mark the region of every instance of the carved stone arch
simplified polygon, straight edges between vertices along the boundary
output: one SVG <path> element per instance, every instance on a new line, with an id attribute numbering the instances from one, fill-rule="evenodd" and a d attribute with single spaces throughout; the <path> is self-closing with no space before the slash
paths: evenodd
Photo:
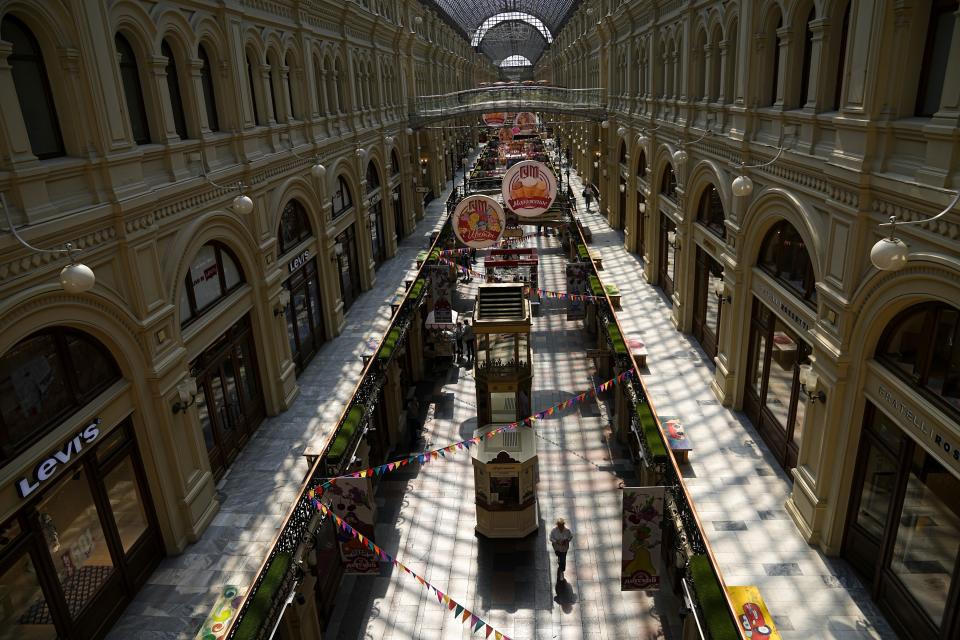
<path id="1" fill-rule="evenodd" d="M 153 44 L 155 52 L 160 52 L 162 40 L 166 39 L 177 57 L 176 64 L 181 65 L 186 65 L 188 61 L 196 57 L 196 36 L 190 24 L 181 12 L 167 9 L 160 12 L 155 17 L 156 30 Z M 183 66 L 183 73 L 188 69 Z"/>
<path id="2" fill-rule="evenodd" d="M 336 190 L 338 177 L 343 176 L 350 190 L 355 208 L 363 198 L 360 187 L 361 178 L 357 175 L 356 162 L 350 158 L 340 157 L 334 162 L 333 166 L 328 168 L 326 175 L 326 192 L 324 195 L 324 204 L 328 204 Z"/>
<path id="3" fill-rule="evenodd" d="M 150 17 L 142 7 L 131 2 L 123 1 L 111 7 L 110 17 L 111 29 L 111 49 L 114 49 L 112 39 L 118 33 L 123 35 L 133 50 L 141 69 L 141 74 L 145 73 L 145 66 L 154 55 L 159 53 L 160 47 L 156 25 L 152 21 Z"/>
<path id="4" fill-rule="evenodd" d="M 30 30 L 40 45 L 48 71 L 53 64 L 60 49 L 78 47 L 74 19 L 71 11 L 59 0 L 53 0 L 40 3 L 22 0 L 17 0 L 5 4 L 0 15 L 0 21 L 4 17 L 10 15 L 20 19 Z"/>
<path id="5" fill-rule="evenodd" d="M 741 227 L 744 231 L 741 237 L 740 248 L 741 261 L 751 267 L 756 264 L 762 243 L 768 231 L 780 220 L 785 220 L 793 226 L 803 239 L 808 251 L 816 281 L 822 280 L 825 270 L 825 257 L 826 237 L 810 222 L 820 217 L 812 206 L 792 192 L 779 187 L 765 189 L 757 195 L 744 214 Z"/>
<path id="6" fill-rule="evenodd" d="M 102 343 L 114 359 L 124 378 L 129 380 L 136 379 L 144 371 L 149 369 L 146 356 L 137 337 L 138 331 L 137 323 L 130 315 L 123 301 L 102 295 L 75 295 L 66 293 L 58 286 L 52 283 L 41 288 L 18 293 L 7 300 L 0 308 L 0 356 L 21 340 L 38 331 L 57 326 L 74 328 L 90 335 Z"/>
<path id="7" fill-rule="evenodd" d="M 300 175 L 288 177 L 279 187 L 274 189 L 267 205 L 270 213 L 271 226 L 269 227 L 275 234 L 279 227 L 283 211 L 290 200 L 297 200 L 306 212 L 314 236 L 319 237 L 324 227 L 322 219 L 322 210 L 319 204 L 323 201 L 318 198 L 317 189 L 312 186 L 312 180 Z"/>
<path id="8" fill-rule="evenodd" d="M 651 189 L 659 194 L 659 186 L 663 176 L 666 167 L 668 166 L 673 170 L 675 175 L 677 175 L 677 171 L 672 159 L 673 154 L 676 150 L 676 147 L 670 143 L 665 142 L 660 144 L 653 154 L 652 163 L 648 158 L 648 166 L 653 166 L 654 170 L 652 178 L 650 182 Z"/>
<path id="9" fill-rule="evenodd" d="M 875 271 L 854 294 L 850 310 L 851 317 L 855 319 L 850 336 L 850 343 L 853 348 L 862 350 L 864 360 L 871 358 L 882 334 L 896 316 L 911 307 L 924 302 L 944 302 L 960 309 L 960 259 L 953 256 L 932 256 L 924 260 L 911 260 L 907 267 L 897 272 Z"/>
<path id="10" fill-rule="evenodd" d="M 265 50 L 265 43 L 261 36 L 260 32 L 256 28 L 251 25 L 242 32 L 242 37 L 243 51 L 245 56 L 249 51 L 253 54 L 253 58 L 252 62 L 260 64 L 265 64 L 266 59 Z"/>
<path id="11" fill-rule="evenodd" d="M 390 177 L 386 170 L 386 161 L 384 157 L 383 151 L 380 145 L 373 145 L 369 148 L 366 160 L 363 167 L 363 179 L 366 180 L 366 173 L 369 165 L 373 164 L 378 174 L 381 189 L 388 185 Z"/>
<path id="12" fill-rule="evenodd" d="M 685 182 L 685 189 L 688 205 L 692 207 L 693 219 L 701 196 L 704 190 L 711 185 L 718 191 L 722 201 L 725 215 L 732 209 L 733 197 L 731 189 L 731 180 L 728 174 L 721 168 L 721 164 L 713 160 L 704 159 L 697 162 L 691 169 Z"/>
<path id="13" fill-rule="evenodd" d="M 211 211 L 192 220 L 181 229 L 167 255 L 179 257 L 163 265 L 164 279 L 168 287 L 168 300 L 176 307 L 178 303 L 182 284 L 190 264 L 199 249 L 208 242 L 217 241 L 229 248 L 237 259 L 244 274 L 245 281 L 256 289 L 264 281 L 257 254 L 257 243 L 247 227 L 236 215 L 220 211 Z M 178 332 L 180 323 L 174 323 Z"/>
<path id="14" fill-rule="evenodd" d="M 821 3 L 814 0 L 792 0 L 784 13 L 784 25 L 790 27 L 792 32 L 800 37 L 807 28 L 807 17 L 812 7 L 816 18 L 823 17 Z"/>

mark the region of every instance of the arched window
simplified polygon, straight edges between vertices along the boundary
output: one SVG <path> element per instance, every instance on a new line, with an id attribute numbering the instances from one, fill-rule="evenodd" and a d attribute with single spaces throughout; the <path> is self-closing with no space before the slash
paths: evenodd
<path id="1" fill-rule="evenodd" d="M 645 152 L 643 148 L 638 151 L 639 155 L 640 153 L 637 168 L 637 177 L 641 179 L 646 180 L 647 165 L 646 161 Z"/>
<path id="2" fill-rule="evenodd" d="M 280 226 L 278 232 L 278 242 L 279 246 L 278 255 L 283 255 L 308 238 L 312 236 L 312 229 L 304 207 L 296 200 L 290 200 L 285 207 L 281 215 Z"/>
<path id="3" fill-rule="evenodd" d="M 627 160 L 626 146 L 625 143 L 621 142 L 618 158 L 618 163 L 621 165 L 625 165 Z"/>
<path id="4" fill-rule="evenodd" d="M 913 306 L 901 313 L 888 325 L 879 342 L 875 357 L 911 384 L 918 387 L 939 404 L 956 416 L 960 416 L 960 309 L 944 303 L 932 302 Z"/>
<path id="5" fill-rule="evenodd" d="M 342 176 L 338 176 L 338 180 L 337 189 L 334 193 L 332 199 L 332 217 L 336 218 L 345 213 L 353 206 L 352 195 L 348 185 Z"/>
<path id="6" fill-rule="evenodd" d="M 704 191 L 700 198 L 697 214 L 697 221 L 707 228 L 711 232 L 721 238 L 725 238 L 726 230 L 724 222 L 725 216 L 722 201 L 716 188 L 711 184 Z"/>
<path id="7" fill-rule="evenodd" d="M 277 91 L 281 89 L 282 82 L 280 76 L 280 71 L 273 52 L 272 51 L 267 53 L 267 64 L 269 68 L 266 86 L 273 113 L 274 122 L 281 122 L 281 115 L 277 107 L 276 97 Z"/>
<path id="8" fill-rule="evenodd" d="M 776 224 L 767 234 L 762 245 L 758 261 L 758 266 L 792 291 L 808 305 L 815 308 L 816 302 L 815 276 L 811 260 L 803 239 L 794 227 L 787 221 L 783 220 Z"/>
<path id="9" fill-rule="evenodd" d="M 834 93 L 832 106 L 834 111 L 839 111 L 841 105 L 842 89 L 845 73 L 845 60 L 849 28 L 850 10 L 850 3 L 847 2 L 842 21 L 838 35 L 839 41 Z"/>
<path id="10" fill-rule="evenodd" d="M 180 295 L 180 319 L 182 327 L 211 308 L 219 301 L 244 283 L 245 279 L 238 262 L 233 254 L 223 244 L 212 242 L 202 246 L 193 259 L 184 280 Z"/>
<path id="11" fill-rule="evenodd" d="M 299 110 L 294 99 L 293 82 L 291 81 L 290 74 L 294 67 L 292 53 L 288 52 L 285 59 L 285 65 L 287 68 L 286 77 L 281 79 L 286 86 L 289 113 L 287 114 L 288 120 L 293 119 L 297 119 L 299 116 Z"/>
<path id="12" fill-rule="evenodd" d="M 339 58 L 335 62 L 334 77 L 336 90 L 337 108 L 339 113 L 346 113 L 345 104 L 345 98 L 346 92 L 344 86 L 345 79 Z"/>
<path id="13" fill-rule="evenodd" d="M 811 6 L 804 28 L 804 34 L 802 54 L 802 64 L 800 86 L 800 93 L 798 97 L 798 107 L 802 107 L 809 101 L 816 101 L 816 96 L 809 96 L 811 68 L 811 61 L 813 46 L 814 35 L 810 23 L 814 21 L 816 17 L 815 8 Z"/>
<path id="14" fill-rule="evenodd" d="M 673 167 L 668 164 L 664 169 L 661 184 L 660 193 L 672 200 L 676 202 L 676 195 L 677 183 L 675 173 Z"/>
<path id="15" fill-rule="evenodd" d="M 257 97 L 258 91 L 254 76 L 254 71 L 255 65 L 253 61 L 251 52 L 247 51 L 245 58 L 246 62 L 247 79 L 250 104 L 253 116 L 254 125 L 263 124 L 259 112 L 257 104 Z"/>
<path id="16" fill-rule="evenodd" d="M 366 172 L 367 192 L 372 193 L 378 190 L 381 186 L 379 173 L 374 163 L 372 161 L 368 163 L 368 165 Z"/>
<path id="17" fill-rule="evenodd" d="M 723 89 L 725 102 L 733 102 L 737 99 L 736 90 L 737 63 L 738 49 L 737 45 L 738 35 L 738 23 L 734 20 L 728 28 L 725 40 L 728 46 L 726 61 L 727 67 L 724 76 L 724 85 Z"/>
<path id="18" fill-rule="evenodd" d="M 933 116 L 939 110 L 950 54 L 954 29 L 954 17 L 958 7 L 958 0 L 931 0 L 932 5 L 927 30 L 923 61 L 919 69 L 920 77 L 915 110 L 915 115 L 925 117 Z"/>
<path id="19" fill-rule="evenodd" d="M 146 144 L 150 142 L 150 134 L 137 59 L 130 44 L 123 35 L 118 33 L 115 37 L 115 44 L 119 57 L 119 67 L 134 141 L 138 144 Z"/>
<path id="20" fill-rule="evenodd" d="M 12 44 L 12 51 L 7 60 L 10 67 L 19 105 L 30 143 L 32 152 L 37 158 L 42 159 L 64 156 L 65 150 L 58 117 L 45 67 L 42 51 L 37 40 L 23 22 L 11 15 L 6 15 L 0 26 L 0 39 Z"/>
<path id="21" fill-rule="evenodd" d="M 401 169 L 400 159 L 395 148 L 391 152 L 391 156 L 392 170 L 391 175 L 395 176 L 400 174 Z"/>
<path id="22" fill-rule="evenodd" d="M 780 90 L 779 82 L 780 80 L 779 72 L 780 62 L 780 37 L 777 32 L 782 28 L 782 17 L 778 14 L 776 22 L 771 21 L 771 28 L 769 29 L 768 38 L 772 50 L 768 58 L 771 62 L 769 74 L 770 80 L 769 84 L 770 90 L 770 95 L 768 105 L 773 105 L 777 103 Z"/>
<path id="23" fill-rule="evenodd" d="M 332 115 L 338 112 L 338 108 L 339 98 L 337 94 L 338 89 L 335 69 L 329 57 L 325 61 L 324 65 L 326 85 L 326 95 L 327 113 Z"/>
<path id="24" fill-rule="evenodd" d="M 161 45 L 161 54 L 168 59 L 165 67 L 167 88 L 170 98 L 175 127 L 177 133 L 181 139 L 188 139 L 187 129 L 175 57 L 171 48 L 165 39 Z"/>
<path id="25" fill-rule="evenodd" d="M 87 334 L 67 328 L 56 327 L 35 333 L 21 340 L 0 358 L 0 461 L 10 460 L 38 440 L 112 384 L 121 378 L 121 373 L 110 353 L 102 344 Z"/>
<path id="26" fill-rule="evenodd" d="M 208 126 L 210 130 L 215 132 L 220 130 L 214 86 L 212 66 L 205 47 L 202 43 L 198 49 L 198 56 L 201 61 L 200 77 L 201 81 Z"/>

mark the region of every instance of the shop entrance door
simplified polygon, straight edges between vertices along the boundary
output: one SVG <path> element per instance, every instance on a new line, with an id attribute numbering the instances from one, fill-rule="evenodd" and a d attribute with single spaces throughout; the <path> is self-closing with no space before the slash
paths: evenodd
<path id="1" fill-rule="evenodd" d="M 714 292 L 714 286 L 718 279 L 722 280 L 723 269 L 721 265 L 702 249 L 698 246 L 696 250 L 696 267 L 694 297 L 693 334 L 711 360 L 716 357 L 718 350 L 718 342 L 722 305 L 719 298 Z"/>
<path id="2" fill-rule="evenodd" d="M 258 378 L 252 334 L 248 318 L 244 318 L 232 327 L 202 354 L 193 365 L 198 387 L 197 407 L 213 471 L 216 478 L 220 477 L 246 443 L 250 435 L 263 419 L 265 412 L 261 386 Z"/>

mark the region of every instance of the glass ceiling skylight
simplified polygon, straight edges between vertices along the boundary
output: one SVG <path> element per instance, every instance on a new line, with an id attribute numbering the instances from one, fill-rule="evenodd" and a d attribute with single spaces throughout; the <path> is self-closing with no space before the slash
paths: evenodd
<path id="1" fill-rule="evenodd" d="M 491 29 L 502 22 L 511 21 L 518 21 L 527 23 L 538 30 L 541 33 L 548 43 L 552 43 L 553 37 L 549 30 L 540 19 L 532 15 L 520 12 L 503 12 L 489 18 L 480 26 L 474 34 L 471 43 L 474 47 L 478 46 Z"/>
<path id="2" fill-rule="evenodd" d="M 499 67 L 515 67 L 532 66 L 531 61 L 525 57 L 520 55 L 512 55 L 500 62 Z"/>

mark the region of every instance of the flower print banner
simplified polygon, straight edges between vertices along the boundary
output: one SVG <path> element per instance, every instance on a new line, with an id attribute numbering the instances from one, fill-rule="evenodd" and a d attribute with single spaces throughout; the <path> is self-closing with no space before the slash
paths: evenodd
<path id="1" fill-rule="evenodd" d="M 371 494 L 371 480 L 367 478 L 340 478 L 326 490 L 326 495 L 330 500 L 331 509 L 338 517 L 369 539 L 373 537 L 376 518 L 375 508 Z M 338 537 L 345 573 L 367 575 L 380 573 L 379 557 L 354 537 L 340 534 Z"/>
<path id="2" fill-rule="evenodd" d="M 661 555 L 664 494 L 664 487 L 625 487 L 623 491 L 622 528 L 622 556 L 621 591 L 648 590 L 659 590 L 663 566 Z"/>

